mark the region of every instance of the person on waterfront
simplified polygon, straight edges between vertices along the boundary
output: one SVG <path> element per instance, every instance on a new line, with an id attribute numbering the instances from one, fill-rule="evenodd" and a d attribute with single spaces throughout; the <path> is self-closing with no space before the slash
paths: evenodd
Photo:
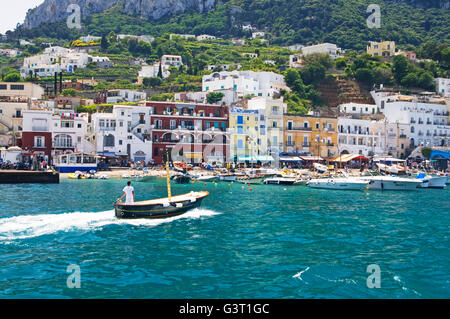
<path id="1" fill-rule="evenodd" d="M 115 202 L 117 202 L 121 201 L 125 196 L 126 198 L 125 204 L 129 205 L 133 205 L 134 204 L 135 196 L 134 188 L 131 186 L 131 182 L 129 180 L 126 187 L 124 187 L 123 192 L 124 194 Z"/>

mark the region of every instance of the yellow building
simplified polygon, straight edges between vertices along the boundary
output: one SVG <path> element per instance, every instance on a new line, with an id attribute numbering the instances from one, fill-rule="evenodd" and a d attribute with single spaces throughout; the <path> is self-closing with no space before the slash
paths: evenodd
<path id="1" fill-rule="evenodd" d="M 285 114 L 284 119 L 284 152 L 290 154 L 308 154 L 308 153 L 325 158 L 330 158 L 339 155 L 337 146 L 338 138 L 337 128 L 338 124 L 337 118 L 332 117 L 305 115 L 299 115 Z"/>
<path id="2" fill-rule="evenodd" d="M 385 41 L 383 42 L 370 42 L 369 46 L 367 46 L 367 53 L 372 56 L 380 56 L 384 57 L 389 56 L 394 56 L 395 52 L 395 42 L 393 41 Z"/>
<path id="3" fill-rule="evenodd" d="M 267 153 L 267 147 L 265 125 L 261 125 L 260 123 L 266 123 L 260 120 L 261 115 L 259 110 L 249 110 L 238 108 L 233 108 L 230 112 L 229 124 L 230 138 L 230 152 L 229 161 L 236 161 L 241 163 L 246 162 L 252 162 L 263 161 Z"/>

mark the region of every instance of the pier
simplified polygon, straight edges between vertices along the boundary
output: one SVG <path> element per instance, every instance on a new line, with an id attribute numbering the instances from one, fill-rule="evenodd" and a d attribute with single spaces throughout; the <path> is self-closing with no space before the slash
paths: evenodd
<path id="1" fill-rule="evenodd" d="M 48 171 L 42 172 L 44 171 L 30 171 L 8 170 L 0 170 L 0 184 L 22 184 L 31 183 L 35 184 L 39 183 L 46 184 L 59 184 L 59 173 L 55 172 Z"/>

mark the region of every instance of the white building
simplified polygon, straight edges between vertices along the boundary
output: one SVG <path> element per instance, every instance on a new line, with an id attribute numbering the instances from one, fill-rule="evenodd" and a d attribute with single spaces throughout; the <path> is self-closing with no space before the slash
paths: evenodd
<path id="1" fill-rule="evenodd" d="M 264 38 L 265 34 L 265 32 L 259 31 L 255 32 L 252 33 L 252 37 L 253 39 L 260 38 Z"/>
<path id="2" fill-rule="evenodd" d="M 350 117 L 338 117 L 338 154 L 360 154 L 366 156 L 372 156 L 376 154 L 383 154 L 385 150 L 385 139 L 382 131 L 375 131 L 371 128 L 374 121 L 363 119 L 355 119 L 349 116 Z"/>
<path id="3" fill-rule="evenodd" d="M 174 37 L 180 37 L 186 40 L 191 39 L 197 38 L 195 37 L 197 36 L 190 34 L 170 34 L 170 40 L 173 40 Z"/>
<path id="4" fill-rule="evenodd" d="M 179 67 L 182 65 L 183 65 L 182 57 L 178 55 L 163 55 L 160 60 L 162 65 L 166 67 L 174 66 L 175 67 Z"/>
<path id="5" fill-rule="evenodd" d="M 351 103 L 342 104 L 338 106 L 340 114 L 341 113 L 357 115 L 364 115 L 377 114 L 378 112 L 378 108 L 376 104 L 372 105 L 373 104 L 365 104 L 355 103 L 351 102 Z"/>
<path id="6" fill-rule="evenodd" d="M 138 74 L 138 84 L 142 84 L 142 80 L 145 78 L 158 77 L 159 70 L 160 66 L 160 62 L 157 62 L 152 65 L 142 66 L 142 67 Z M 164 66 L 163 68 L 162 66 L 162 75 L 163 79 L 168 77 L 169 75 L 170 77 L 170 71 L 168 71 L 168 67 Z"/>
<path id="7" fill-rule="evenodd" d="M 81 152 L 90 153 L 95 150 L 95 146 L 87 140 L 88 128 L 89 125 L 88 120 L 89 117 L 87 113 L 76 114 L 63 112 L 57 113 L 52 111 L 40 110 L 28 110 L 23 112 L 23 134 L 32 133 L 35 139 L 34 148 L 38 147 L 40 143 L 36 143 L 39 133 L 51 133 L 52 146 L 51 147 L 52 151 L 51 154 L 52 158 L 60 154 L 70 152 Z M 44 149 L 46 145 L 42 145 Z"/>
<path id="8" fill-rule="evenodd" d="M 198 36 L 195 38 L 199 41 L 209 40 L 213 40 L 217 38 L 216 37 L 212 35 L 203 34 Z"/>
<path id="9" fill-rule="evenodd" d="M 425 97 L 412 97 L 384 92 L 377 92 L 373 91 L 372 94 L 380 111 L 384 113 L 388 122 L 391 123 L 408 124 L 410 127 L 409 138 L 410 136 L 410 147 L 422 146 L 446 146 L 450 144 L 450 128 L 448 121 L 448 114 L 447 105 L 441 101 Z"/>
<path id="10" fill-rule="evenodd" d="M 129 156 L 132 161 L 144 161 L 149 162 L 152 158 L 152 145 L 150 121 L 151 108 L 143 106 L 127 106 L 115 105 L 112 113 L 97 113 L 92 115 L 93 134 L 95 135 L 97 153 L 113 153 L 117 155 Z"/>
<path id="11" fill-rule="evenodd" d="M 259 134 L 266 137 L 265 145 L 267 145 L 267 149 L 273 156 L 277 156 L 283 151 L 284 135 L 284 114 L 287 113 L 287 104 L 281 99 L 274 99 L 263 97 L 255 97 L 248 101 L 248 110 L 259 110 L 261 115 L 260 120 L 260 130 Z"/>
<path id="12" fill-rule="evenodd" d="M 207 95 L 212 92 L 206 92 L 203 91 L 199 92 L 185 92 L 175 93 L 174 98 L 177 101 L 187 101 L 197 103 L 208 104 L 207 99 Z M 238 94 L 233 90 L 230 89 L 226 90 L 218 90 L 214 92 L 219 92 L 225 94 L 221 101 L 222 104 L 229 105 L 233 104 L 239 101 Z"/>
<path id="13" fill-rule="evenodd" d="M 217 64 L 213 65 L 207 65 L 205 68 L 206 70 L 213 71 L 217 68 L 221 68 L 222 71 L 228 71 L 232 68 L 236 69 L 240 69 L 242 66 L 239 64 Z"/>
<path id="14" fill-rule="evenodd" d="M 448 78 L 437 78 L 435 79 L 436 83 L 436 92 L 443 96 L 448 97 L 450 97 L 450 79 Z"/>
<path id="15" fill-rule="evenodd" d="M 231 89 L 237 92 L 239 97 L 243 97 L 247 95 L 265 97 L 272 97 L 282 89 L 285 89 L 286 87 L 283 75 L 272 72 L 237 71 L 226 72 L 228 71 L 223 71 L 221 72 L 216 72 L 209 75 L 204 75 L 202 81 L 202 90 L 211 92 L 221 90 Z"/>
<path id="16" fill-rule="evenodd" d="M 73 73 L 79 68 L 84 68 L 90 62 L 92 62 L 92 57 L 86 53 L 78 52 L 78 51 L 55 46 L 57 47 L 50 47 L 45 49 L 43 54 L 25 58 L 21 70 L 21 76 L 24 77 L 31 75 L 35 75 L 42 77 L 52 76 L 56 73 L 62 72 Z"/>
<path id="17" fill-rule="evenodd" d="M 116 89 L 114 90 L 109 90 L 107 93 L 107 102 L 108 104 L 112 104 L 122 102 L 135 102 L 146 99 L 147 96 L 145 92 L 142 92 L 124 89 Z"/>
<path id="18" fill-rule="evenodd" d="M 15 57 L 21 53 L 19 50 L 15 49 L 0 49 L 0 55 L 5 56 L 10 58 Z"/>
<path id="19" fill-rule="evenodd" d="M 323 44 L 319 44 L 311 46 L 302 47 L 301 50 L 302 55 L 305 56 L 313 54 L 328 54 L 334 59 L 335 59 L 341 56 L 340 54 L 342 50 L 341 48 L 338 48 L 336 44 L 326 43 L 321 43 Z"/>
<path id="20" fill-rule="evenodd" d="M 96 42 L 100 42 L 102 38 L 103 37 L 88 35 L 87 36 L 83 36 L 78 39 L 86 43 L 87 43 L 91 41 Z"/>

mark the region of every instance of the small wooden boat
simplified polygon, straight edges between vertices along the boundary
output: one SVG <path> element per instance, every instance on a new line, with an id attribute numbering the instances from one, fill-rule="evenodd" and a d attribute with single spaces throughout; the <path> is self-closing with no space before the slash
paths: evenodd
<path id="1" fill-rule="evenodd" d="M 192 209 L 200 207 L 203 199 L 210 194 L 206 190 L 201 192 L 192 192 L 187 194 L 176 196 L 158 199 L 136 202 L 132 205 L 128 205 L 123 203 L 117 203 L 114 205 L 115 211 L 115 215 L 117 218 L 126 219 L 151 218 L 166 218 L 180 215 Z"/>
<path id="2" fill-rule="evenodd" d="M 205 191 L 197 192 L 192 192 L 185 194 L 172 197 L 170 181 L 168 154 L 167 153 L 166 173 L 168 197 L 166 198 L 155 199 L 144 201 L 136 202 L 132 204 L 120 203 L 116 202 L 114 205 L 115 213 L 115 217 L 122 219 L 130 219 L 151 218 L 151 219 L 172 217 L 180 215 L 190 210 L 201 206 L 202 201 L 205 197 L 209 196 L 209 192 Z"/>

